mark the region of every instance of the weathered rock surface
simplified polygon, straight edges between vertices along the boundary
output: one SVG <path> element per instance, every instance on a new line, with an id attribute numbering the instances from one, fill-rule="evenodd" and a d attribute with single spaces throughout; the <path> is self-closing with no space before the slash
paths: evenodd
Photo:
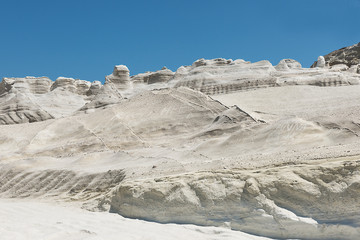
<path id="1" fill-rule="evenodd" d="M 215 59 L 211 60 L 199 59 L 192 64 L 191 68 L 187 69 L 187 74 L 176 74 L 177 78 L 171 80 L 175 83 L 175 87 L 185 86 L 202 92 L 206 94 L 220 94 L 229 92 L 261 87 L 271 87 L 276 85 L 276 79 L 269 74 L 277 70 L 267 61 L 262 61 L 257 63 L 239 62 L 222 59 Z"/>
<path id="2" fill-rule="evenodd" d="M 85 94 L 89 91 L 91 84 L 90 82 L 83 80 L 76 80 L 72 78 L 59 77 L 56 80 L 51 86 L 50 90 L 52 91 L 56 90 L 61 91 L 67 91 L 81 95 L 87 95 Z"/>
<path id="3" fill-rule="evenodd" d="M 174 75 L 174 74 L 171 70 L 167 69 L 163 69 L 161 70 L 149 75 L 149 77 L 147 81 L 148 84 L 151 84 L 161 82 L 168 82 Z"/>
<path id="4" fill-rule="evenodd" d="M 320 68 L 324 68 L 326 66 L 326 62 L 324 57 L 323 56 L 319 56 L 317 60 L 318 61 L 314 63 L 314 67 Z"/>
<path id="5" fill-rule="evenodd" d="M 99 93 L 100 89 L 101 89 L 102 85 L 100 81 L 95 81 L 91 83 L 89 90 L 88 89 L 87 95 L 97 95 L 95 94 Z"/>
<path id="6" fill-rule="evenodd" d="M 295 60 L 291 59 L 285 59 L 281 60 L 275 67 L 277 70 L 282 70 L 297 69 L 301 69 L 302 67 L 300 63 Z"/>
<path id="7" fill-rule="evenodd" d="M 154 73 L 150 72 L 129 77 L 129 70 L 123 65 L 116 66 L 103 85 L 98 81 L 91 83 L 70 78 L 60 78 L 53 82 L 47 78 L 4 78 L 0 85 L 0 198 L 32 198 L 73 203 L 87 209 L 116 212 L 128 217 L 170 223 L 191 223 L 209 226 L 222 226 L 254 234 L 280 239 L 360 239 L 359 201 L 360 187 L 360 94 L 358 65 L 337 64 L 309 69 L 303 68 L 296 60 L 284 59 L 275 67 L 268 61 L 252 63 L 241 60 L 215 59 L 211 60 L 199 59 L 190 66 L 182 66 L 175 73 L 165 68 Z"/>
<path id="8" fill-rule="evenodd" d="M 132 81 L 130 81 L 129 69 L 124 65 L 116 65 L 114 68 L 113 73 L 105 77 L 105 84 L 113 85 L 112 86 L 112 88 L 114 88 L 118 90 L 118 91 L 122 91 L 131 90 L 132 88 Z"/>
<path id="9" fill-rule="evenodd" d="M 0 85 L 0 124 L 11 124 L 33 122 L 42 121 L 54 118 L 68 116 L 75 113 L 80 108 L 88 101 L 88 96 L 86 95 L 90 87 L 90 83 L 86 81 L 60 77 L 54 82 L 45 77 L 38 78 L 32 77 L 28 77 L 24 78 L 4 78 Z"/>
<path id="10" fill-rule="evenodd" d="M 102 108 L 118 103 L 125 98 L 135 96 L 142 92 L 157 89 L 185 87 L 210 95 L 225 94 L 253 89 L 294 85 L 334 86 L 355 85 L 360 84 L 359 65 L 348 66 L 343 64 L 332 65 L 331 67 L 325 67 L 325 61 L 324 57 L 320 57 L 316 69 L 310 69 L 302 68 L 300 63 L 291 59 L 283 59 L 274 67 L 269 61 L 262 61 L 255 63 L 247 62 L 241 59 L 235 60 L 219 58 L 210 60 L 200 59 L 196 61 L 190 66 L 181 66 L 175 73 L 166 68 L 155 72 L 148 72 L 130 77 L 128 68 L 124 65 L 115 66 L 112 74 L 107 76 L 103 87 L 98 80 L 92 83 L 82 80 L 60 77 L 54 82 L 45 77 L 39 78 L 30 77 L 24 78 L 4 78 L 0 85 L 0 102 L 8 102 L 2 113 L 2 124 L 8 124 L 30 122 L 73 115 L 79 111 L 84 112 L 95 111 L 95 109 Z M 21 93 L 23 97 L 17 97 L 16 93 Z M 19 109 L 17 117 L 14 109 Z M 26 113 L 20 113 L 21 109 L 25 109 Z M 31 99 L 28 103 L 23 99 Z M 9 101 L 11 95 L 14 101 Z"/>
<path id="11" fill-rule="evenodd" d="M 0 124 L 11 124 L 31 122 L 41 121 L 54 118 L 49 112 L 48 112 L 40 107 L 36 102 L 32 100 L 29 96 L 35 94 L 44 94 L 49 92 L 52 82 L 51 80 L 45 77 L 39 78 L 29 77 L 24 78 L 4 78 L 0 85 L 0 102 L 2 103 L 0 106 Z"/>
<path id="12" fill-rule="evenodd" d="M 3 102 L 0 106 L 0 124 L 16 124 L 41 121 L 54 118 L 50 113 L 40 107 L 28 97 L 25 94 L 18 93 L 14 94 L 10 94 L 10 96 L 6 96 Z"/>
<path id="13" fill-rule="evenodd" d="M 23 78 L 3 78 L 2 82 L 0 84 L 0 95 L 2 95 L 8 92 L 14 93 L 17 92 L 21 92 L 26 93 L 28 92 L 34 94 L 43 94 L 49 92 L 51 87 L 53 83 L 49 78 L 45 77 L 38 77 L 40 78 L 32 77 L 27 77 Z"/>
<path id="14" fill-rule="evenodd" d="M 64 201 L 72 200 L 73 201 L 89 202 L 88 207 L 96 207 L 96 202 L 101 202 L 106 195 L 110 192 L 112 188 L 118 185 L 125 177 L 124 172 L 120 170 L 109 171 L 100 173 L 83 173 L 67 170 L 46 170 L 33 172 L 14 168 L 9 169 L 3 168 L 0 174 L 0 197 L 5 198 L 10 198 L 43 197 L 61 199 Z"/>
<path id="15" fill-rule="evenodd" d="M 262 61 L 255 63 L 251 63 L 240 60 L 235 60 L 215 59 L 211 60 L 199 59 L 190 67 L 181 67 L 170 82 L 174 84 L 175 87 L 184 86 L 197 90 L 210 95 L 223 94 L 260 88 L 275 87 L 289 85 L 313 85 L 318 86 L 355 85 L 360 83 L 360 76 L 352 73 L 339 73 L 339 68 L 331 69 L 320 67 L 316 69 L 311 69 L 301 68 L 300 64 L 294 60 L 288 59 L 283 59 L 275 68 L 269 61 Z"/>
<path id="16" fill-rule="evenodd" d="M 156 178 L 149 180 L 128 181 L 121 184 L 116 191 L 111 203 L 111 211 L 119 213 L 123 216 L 161 222 L 190 223 L 201 225 L 209 225 L 220 226 L 227 224 L 233 229 L 275 238 L 326 239 L 356 239 L 360 233 L 360 218 L 358 211 L 360 204 L 357 200 L 360 196 L 360 161 L 350 161 L 332 160 L 319 166 L 316 161 L 308 165 L 299 165 L 241 171 L 234 170 L 226 171 L 200 172 L 182 175 Z"/>
<path id="17" fill-rule="evenodd" d="M 137 83 L 153 84 L 156 83 L 166 83 L 173 78 L 174 74 L 172 71 L 166 68 L 162 68 L 164 69 L 154 72 L 149 72 L 141 74 L 136 75 L 131 77 L 132 80 Z"/>
<path id="18" fill-rule="evenodd" d="M 360 64 L 360 43 L 357 43 L 357 44 L 347 47 L 342 48 L 338 50 L 336 50 L 324 56 L 324 60 L 325 60 L 327 66 L 331 66 L 340 64 L 344 64 L 348 66 L 349 67 Z M 314 63 L 311 67 L 316 67 L 319 61 L 318 59 L 318 61 Z"/>
<path id="19" fill-rule="evenodd" d="M 123 98 L 120 92 L 116 87 L 116 86 L 108 82 L 101 86 L 100 84 L 94 83 L 97 84 L 93 87 L 94 88 L 89 90 L 94 95 L 89 102 L 88 102 L 83 106 L 79 109 L 79 111 L 83 111 L 90 112 L 98 108 L 105 108 L 109 106 L 120 102 Z M 98 88 L 96 87 L 101 87 L 102 88 Z"/>
<path id="20" fill-rule="evenodd" d="M 360 64 L 356 65 L 352 65 L 348 70 L 350 72 L 355 73 L 359 73 L 360 75 Z"/>
<path id="21" fill-rule="evenodd" d="M 356 239 L 359 235 L 358 197 L 359 193 L 359 147 L 358 96 L 359 85 L 327 88 L 294 85 L 275 88 L 268 88 L 211 97 L 200 92 L 184 88 L 146 91 L 132 97 L 85 114 L 78 113 L 74 116 L 21 125 L 0 126 L 0 197 L 42 198 L 76 202 L 90 210 L 111 210 L 124 216 L 162 222 L 185 223 L 214 226 L 225 226 L 251 233 L 276 238 L 323 239 Z M 220 102 L 239 106 L 228 107 Z"/>

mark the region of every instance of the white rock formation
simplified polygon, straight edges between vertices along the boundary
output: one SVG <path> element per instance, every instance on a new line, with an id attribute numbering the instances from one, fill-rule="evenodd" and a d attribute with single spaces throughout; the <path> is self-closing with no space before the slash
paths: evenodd
<path id="1" fill-rule="evenodd" d="M 81 95 L 86 95 L 89 90 L 90 90 L 91 84 L 90 82 L 83 80 L 78 80 L 80 79 L 76 80 L 75 81 L 75 86 L 78 94 Z"/>
<path id="2" fill-rule="evenodd" d="M 54 83 L 52 85 L 50 90 L 52 91 L 56 89 L 65 90 L 76 93 L 77 91 L 75 84 L 75 79 L 71 78 L 62 77 L 58 77 Z"/>
<path id="3" fill-rule="evenodd" d="M 183 76 L 188 74 L 188 69 L 186 67 L 182 66 L 180 67 L 179 67 L 175 73 L 174 77 L 177 78 L 183 77 Z"/>
<path id="4" fill-rule="evenodd" d="M 210 95 L 224 94 L 252 89 L 281 86 L 286 85 L 301 85 L 331 86 L 340 85 L 359 84 L 360 80 L 360 76 L 356 74 L 338 74 L 339 69 L 315 68 L 311 69 L 301 68 L 301 64 L 294 60 L 288 59 L 283 59 L 275 68 L 269 61 L 262 61 L 255 63 L 246 62 L 242 60 L 233 60 L 217 59 L 211 60 L 199 59 L 193 63 L 191 67 L 182 67 L 175 73 L 174 77 L 168 84 L 175 87 L 184 86 L 197 90 Z"/>
<path id="5" fill-rule="evenodd" d="M 319 56 L 317 60 L 316 66 L 314 67 L 323 68 L 326 66 L 325 58 L 323 56 Z"/>
<path id="6" fill-rule="evenodd" d="M 336 64 L 338 65 L 334 65 L 330 67 L 332 70 L 337 71 L 346 71 L 350 68 L 346 65 L 344 64 Z"/>
<path id="7" fill-rule="evenodd" d="M 31 122 L 41 121 L 54 118 L 49 112 L 48 112 L 40 107 L 31 97 L 35 94 L 45 94 L 49 92 L 52 81 L 45 77 L 39 78 L 29 77 L 24 78 L 4 78 L 0 85 L 0 99 L 1 103 L 0 108 L 0 124 L 9 124 Z"/>
<path id="8" fill-rule="evenodd" d="M 184 86 L 209 94 L 218 94 L 247 89 L 252 88 L 256 88 L 264 86 L 275 86 L 276 79 L 271 76 L 270 73 L 277 70 L 267 61 L 262 61 L 257 63 L 239 62 L 235 62 L 230 59 L 229 60 L 223 59 L 215 59 L 211 60 L 199 59 L 193 63 L 191 67 L 187 69 L 189 71 L 185 76 L 184 71 L 182 75 L 176 74 L 175 77 L 171 82 L 175 83 L 175 87 Z"/>
<path id="9" fill-rule="evenodd" d="M 1 95 L 7 92 L 14 92 L 12 93 L 19 92 L 28 92 L 34 94 L 41 94 L 46 93 L 50 91 L 50 88 L 53 83 L 49 78 L 45 77 L 41 77 L 37 78 L 33 77 L 27 77 L 23 78 L 3 78 L 2 82 L 0 84 L 0 95 Z"/>
<path id="10" fill-rule="evenodd" d="M 282 70 L 297 69 L 301 69 L 302 67 L 300 63 L 295 60 L 291 59 L 284 59 L 280 61 L 278 65 L 277 65 L 274 67 L 278 70 Z"/>
<path id="11" fill-rule="evenodd" d="M 360 171 L 360 163 L 339 160 L 317 166 L 316 162 L 309 165 L 295 166 L 288 166 L 280 168 L 266 168 L 255 171 L 244 170 L 242 171 L 226 170 L 155 178 L 150 180 L 125 181 L 120 185 L 111 201 L 111 211 L 117 212 L 126 217 L 147 219 L 162 222 L 191 223 L 199 225 L 208 225 L 221 226 L 227 221 L 232 229 L 253 233 L 275 238 L 328 239 L 356 239 L 359 235 L 359 217 L 357 211 L 360 206 L 358 199 L 360 195 L 358 187 L 360 183 L 360 177 L 353 177 L 353 172 Z M 342 203 L 346 195 L 346 204 Z"/>
<path id="12" fill-rule="evenodd" d="M 143 74 L 139 74 L 131 77 L 134 82 L 147 84 L 162 83 L 166 83 L 173 78 L 174 74 L 172 71 L 166 68 L 164 68 L 160 70 L 155 72 L 148 72 Z"/>
<path id="13" fill-rule="evenodd" d="M 149 75 L 149 77 L 147 81 L 148 84 L 150 84 L 162 82 L 168 82 L 174 75 L 174 74 L 171 70 L 167 69 L 163 69 L 161 70 Z"/>
<path id="14" fill-rule="evenodd" d="M 124 65 L 116 65 L 114 68 L 113 73 L 110 75 L 106 76 L 105 80 L 105 84 L 114 85 L 111 87 L 114 87 L 120 91 L 125 91 L 133 88 L 132 83 L 132 82 L 130 79 L 129 73 L 129 69 Z"/>
<path id="15" fill-rule="evenodd" d="M 114 85 L 110 83 L 105 83 L 102 87 L 100 82 L 96 83 L 94 83 L 90 89 L 90 93 L 94 95 L 89 102 L 88 102 L 78 110 L 83 111 L 90 112 L 95 109 L 100 108 L 105 108 L 113 104 L 119 103 L 123 98 L 121 94 L 118 89 Z"/>
<path id="16" fill-rule="evenodd" d="M 99 81 L 96 81 L 92 82 L 89 89 L 87 93 L 89 95 L 94 95 L 98 94 L 102 86 L 101 82 Z"/>
<path id="17" fill-rule="evenodd" d="M 356 65 L 352 65 L 348 70 L 349 72 L 354 73 L 359 73 L 360 75 L 360 64 Z"/>
<path id="18" fill-rule="evenodd" d="M 70 78 L 59 78 L 54 82 L 47 78 L 4 78 L 0 85 L 0 198 L 11 198 L 14 204 L 31 199 L 60 202 L 95 211 L 111 211 L 127 217 L 169 223 L 180 223 L 222 227 L 277 239 L 360 239 L 359 191 L 360 181 L 360 110 L 360 76 L 356 67 L 346 68 L 335 64 L 330 67 L 304 68 L 294 60 L 284 59 L 275 68 L 268 60 L 252 63 L 241 60 L 215 59 L 211 60 L 199 59 L 190 66 L 182 66 L 175 73 L 167 69 L 129 77 L 129 70 L 123 65 L 116 66 L 113 73 L 107 77 L 104 85 L 97 81 L 91 83 Z M 12 214 L 0 207 L 0 216 Z M 1 217 L 0 226 L 10 226 L 6 223 Z M 0 228 L 1 237 L 4 230 Z"/>
<path id="19" fill-rule="evenodd" d="M 28 77 L 24 78 L 4 78 L 0 85 L 0 124 L 8 124 L 32 122 L 42 121 L 54 118 L 68 116 L 74 113 L 88 101 L 88 97 L 86 95 L 90 87 L 90 83 L 86 81 L 60 77 L 54 82 L 48 78 L 44 77 L 37 78 L 33 77 Z"/>
<path id="20" fill-rule="evenodd" d="M 22 78 L 5 78 L 0 84 L 0 94 L 3 100 L 8 104 L 3 112 L 2 123 L 6 124 L 38 121 L 72 115 L 79 109 L 87 111 L 118 103 L 125 97 L 130 97 L 147 90 L 163 88 L 184 86 L 210 95 L 219 94 L 224 94 L 252 89 L 291 85 L 339 86 L 359 84 L 360 77 L 357 73 L 358 69 L 355 64 L 350 70 L 344 65 L 335 65 L 330 68 L 304 69 L 296 60 L 286 59 L 282 60 L 275 68 L 267 61 L 262 61 L 255 63 L 250 63 L 243 60 L 219 59 L 207 60 L 201 59 L 196 61 L 190 66 L 181 67 L 174 73 L 167 68 L 156 72 L 149 72 L 130 77 L 128 68 L 123 65 L 115 66 L 113 74 L 107 76 L 104 86 L 99 82 L 90 83 L 86 81 L 60 77 L 54 82 L 47 78 L 36 78 L 32 77 Z M 17 106 L 28 110 L 20 116 L 10 112 Z M 15 97 L 13 102 L 9 102 L 10 96 Z M 346 69 L 348 73 L 338 73 Z M 23 98 L 17 97 L 18 93 L 22 94 Z"/>
<path id="21" fill-rule="evenodd" d="M 89 90 L 91 85 L 88 81 L 75 79 L 71 78 L 60 77 L 56 79 L 56 80 L 51 86 L 50 90 L 52 91 L 57 90 L 64 91 L 64 90 L 81 95 L 86 95 L 86 94 Z"/>

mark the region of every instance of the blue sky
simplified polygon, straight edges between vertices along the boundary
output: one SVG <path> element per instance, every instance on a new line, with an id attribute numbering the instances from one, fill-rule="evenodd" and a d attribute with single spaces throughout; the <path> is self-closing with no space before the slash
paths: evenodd
<path id="1" fill-rule="evenodd" d="M 252 62 L 267 59 L 276 65 L 282 58 L 292 58 L 301 62 L 304 67 L 310 66 L 319 55 L 324 55 L 339 48 L 360 42 L 359 24 L 360 0 L 216 0 L 181 0 L 155 1 L 147 0 L 137 1 L 83 0 L 42 1 L 32 0 L 0 0 L 0 77 L 47 76 L 54 80 L 59 76 L 64 76 L 87 80 L 104 80 L 104 76 L 111 73 L 114 65 L 124 64 L 129 67 L 131 75 L 147 71 L 154 71 L 166 66 L 174 71 L 181 65 L 189 65 L 198 58 L 227 58 L 248 60 Z"/>

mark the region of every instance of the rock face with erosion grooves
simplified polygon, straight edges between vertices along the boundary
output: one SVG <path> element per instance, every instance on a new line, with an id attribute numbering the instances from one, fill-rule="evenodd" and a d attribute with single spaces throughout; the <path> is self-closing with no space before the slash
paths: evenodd
<path id="1" fill-rule="evenodd" d="M 0 198 L 11 198 L 14 203 L 21 201 L 51 201 L 91 210 L 118 213 L 125 217 L 165 223 L 177 223 L 229 228 L 233 230 L 278 239 L 360 239 L 360 138 L 360 76 L 354 53 L 357 48 L 353 46 L 339 51 L 352 53 L 343 58 L 345 62 L 330 64 L 332 58 L 320 57 L 315 68 L 303 68 L 297 60 L 283 59 L 275 67 L 268 61 L 252 62 L 219 58 L 210 60 L 200 59 L 189 66 L 181 66 L 174 72 L 166 68 L 129 77 L 129 69 L 123 65 L 115 66 L 113 73 L 107 76 L 104 84 L 98 81 L 90 82 L 61 76 L 56 82 L 44 77 L 4 78 L 0 85 Z M 217 227 L 214 233 L 217 238 L 226 234 L 221 235 Z M 2 215 L 10 212 L 0 209 Z M 164 225 L 165 231 L 172 225 Z"/>
<path id="2" fill-rule="evenodd" d="M 114 68 L 113 73 L 107 76 L 106 75 L 105 82 L 106 84 L 113 85 L 113 87 L 119 90 L 119 91 L 123 91 L 128 90 L 132 88 L 132 82 L 130 81 L 129 70 L 125 65 L 116 65 Z"/>
<path id="3" fill-rule="evenodd" d="M 49 93 L 52 82 L 50 79 L 43 77 L 41 78 L 27 77 L 25 78 L 4 78 L 0 85 L 0 100 L 2 104 L 0 106 L 0 124 L 11 124 L 31 122 L 41 121 L 54 118 L 51 114 L 44 109 L 39 106 L 36 101 L 33 100 L 32 95 L 38 95 Z"/>
<path id="4" fill-rule="evenodd" d="M 282 70 L 297 69 L 301 69 L 302 67 L 300 63 L 295 60 L 291 59 L 284 59 L 280 61 L 278 65 L 277 65 L 274 67 L 278 70 Z"/>
<path id="5" fill-rule="evenodd" d="M 309 165 L 289 166 L 278 168 L 266 168 L 259 170 L 226 171 L 228 170 L 155 178 L 150 180 L 142 180 L 125 182 L 120 185 L 111 201 L 111 211 L 119 213 L 124 216 L 132 218 L 139 218 L 162 222 L 189 223 L 220 226 L 226 221 L 234 229 L 275 238 L 328 239 L 356 239 L 359 235 L 359 216 L 358 211 L 360 204 L 357 200 L 360 196 L 360 177 L 355 175 L 360 169 L 360 161 L 343 161 L 339 160 L 319 165 L 314 162 Z"/>

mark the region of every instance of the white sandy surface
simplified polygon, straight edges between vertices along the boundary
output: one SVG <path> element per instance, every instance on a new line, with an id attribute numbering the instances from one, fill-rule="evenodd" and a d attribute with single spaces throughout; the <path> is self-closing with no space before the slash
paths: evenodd
<path id="1" fill-rule="evenodd" d="M 184 239 L 209 240 L 224 239 L 228 240 L 233 239 L 253 240 L 268 239 L 266 238 L 254 236 L 240 232 L 218 227 L 201 227 L 193 225 L 162 224 L 132 219 L 128 219 L 116 214 L 101 212 L 91 212 L 70 206 L 60 205 L 55 203 L 37 202 L 34 200 L 26 200 L 0 199 L 0 239 L 5 240 L 27 239 L 46 240 L 58 240 L 103 239 L 109 240 L 113 239 L 132 240 L 161 240 Z"/>

